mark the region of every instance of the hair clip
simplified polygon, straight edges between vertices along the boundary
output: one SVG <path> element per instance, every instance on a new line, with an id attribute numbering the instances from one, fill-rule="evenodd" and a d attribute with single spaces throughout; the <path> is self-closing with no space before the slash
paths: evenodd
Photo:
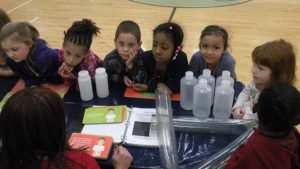
<path id="1" fill-rule="evenodd" d="M 177 56 L 181 49 L 181 45 L 178 45 L 180 46 L 176 46 L 178 47 L 176 48 L 174 58 L 173 56 L 172 60 L 175 60 Z"/>
<path id="2" fill-rule="evenodd" d="M 173 27 L 171 26 L 168 28 L 171 30 L 173 30 Z"/>

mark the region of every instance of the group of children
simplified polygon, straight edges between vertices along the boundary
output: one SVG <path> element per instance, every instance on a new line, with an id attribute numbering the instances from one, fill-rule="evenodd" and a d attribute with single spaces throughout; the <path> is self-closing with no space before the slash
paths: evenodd
<path id="1" fill-rule="evenodd" d="M 187 70 L 191 70 L 197 78 L 204 69 L 210 69 L 214 77 L 220 76 L 223 70 L 229 71 L 232 78 L 236 80 L 235 63 L 234 57 L 228 51 L 228 33 L 221 25 L 210 25 L 205 28 L 200 35 L 199 50 L 192 57 L 189 63 L 187 56 L 183 51 L 182 43 L 184 36 L 182 29 L 178 24 L 171 22 L 162 23 L 153 30 L 153 42 L 152 49 L 148 51 L 141 50 L 141 34 L 138 24 L 129 20 L 124 21 L 119 24 L 116 31 L 114 40 L 115 48 L 101 60 L 90 48 L 93 38 L 101 31 L 92 20 L 86 19 L 74 22 L 64 34 L 63 49 L 51 49 L 44 40 L 40 39 L 38 30 L 27 22 L 12 22 L 6 14 L 0 10 L 0 44 L 0 76 L 20 76 L 25 82 L 26 87 L 39 85 L 45 82 L 56 83 L 64 83 L 68 85 L 77 85 L 77 78 L 79 70 L 88 70 L 93 79 L 95 73 L 95 69 L 102 66 L 106 69 L 110 83 L 121 83 L 138 91 L 152 91 L 161 86 L 166 86 L 174 93 L 180 93 L 180 80 Z M 267 113 L 274 114 L 276 106 L 279 113 L 285 113 L 286 122 L 281 125 L 289 125 L 284 133 L 290 133 L 293 125 L 298 124 L 299 121 L 290 122 L 291 113 L 295 113 L 297 118 L 299 111 L 292 112 L 292 105 L 274 105 L 272 108 L 263 109 L 265 102 L 276 102 L 259 96 L 266 92 L 265 96 L 281 95 L 273 84 L 284 83 L 290 88 L 295 83 L 296 57 L 292 45 L 287 41 L 280 39 L 263 44 L 255 48 L 252 53 L 252 59 L 253 63 L 252 72 L 253 79 L 240 94 L 233 108 L 233 118 L 259 119 L 260 128 L 255 132 L 259 134 L 264 131 L 276 132 L 281 130 L 274 130 L 269 128 L 272 124 L 262 118 L 278 119 L 279 115 L 273 118 Z M 9 104 L 22 95 L 34 98 L 39 97 L 41 101 L 47 101 L 50 111 L 56 107 L 51 107 L 51 100 L 58 100 L 54 94 L 48 91 L 36 88 L 32 88 L 21 92 L 10 99 L 4 107 L 0 116 L 1 124 L 0 136 L 2 140 L 2 147 L 0 163 L 7 165 L 18 165 L 23 166 L 24 162 L 12 163 L 14 159 L 23 156 L 22 152 L 12 152 L 8 149 L 17 147 L 5 147 L 10 144 L 6 137 L 8 133 L 14 133 L 10 127 L 4 132 L 4 119 L 12 113 Z M 64 151 L 68 152 L 69 147 L 64 142 L 65 133 L 60 133 L 59 144 L 55 147 L 37 147 L 25 150 L 37 155 L 30 160 L 45 160 L 45 156 L 49 161 L 55 161 L 56 165 L 60 165 L 61 156 L 57 155 Z M 65 120 L 65 118 L 48 114 L 49 119 Z M 130 160 L 130 155 L 125 148 L 122 154 Z M 45 140 L 46 146 L 56 146 L 51 143 Z M 61 128 L 53 131 L 61 131 L 66 127 L 62 124 Z M 260 117 L 261 113 L 266 113 L 266 117 Z M 42 129 L 38 132 L 49 133 Z M 297 89 L 288 89 L 295 93 Z M 45 127 L 48 125 L 43 123 L 39 124 Z M 298 135 L 294 140 L 299 141 Z M 282 97 L 289 98 L 283 94 Z M 17 143 L 24 146 L 24 143 Z M 21 121 L 19 125 L 24 125 Z M 61 103 L 52 103 L 61 105 Z M 47 137 L 44 134 L 40 136 Z"/>

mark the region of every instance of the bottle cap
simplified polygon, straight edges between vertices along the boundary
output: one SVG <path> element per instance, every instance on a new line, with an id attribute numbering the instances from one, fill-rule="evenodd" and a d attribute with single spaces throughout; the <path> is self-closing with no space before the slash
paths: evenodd
<path id="1" fill-rule="evenodd" d="M 186 80 L 192 80 L 193 78 L 193 72 L 191 71 L 186 71 L 185 76 Z"/>
<path id="2" fill-rule="evenodd" d="M 222 83 L 222 87 L 230 87 L 230 81 L 228 80 L 223 80 Z"/>
<path id="3" fill-rule="evenodd" d="M 225 70 L 223 71 L 222 72 L 222 77 L 223 79 L 231 77 L 230 76 L 230 72 Z"/>
<path id="4" fill-rule="evenodd" d="M 106 73 L 106 69 L 102 67 L 96 69 L 96 74 L 101 74 Z"/>
<path id="5" fill-rule="evenodd" d="M 203 72 L 203 76 L 206 77 L 210 77 L 211 73 L 211 70 L 209 69 L 204 69 Z"/>
<path id="6" fill-rule="evenodd" d="M 200 79 L 199 81 L 199 85 L 205 87 L 207 86 L 207 80 L 205 79 Z"/>
<path id="7" fill-rule="evenodd" d="M 78 76 L 81 77 L 85 77 L 89 75 L 89 72 L 86 70 L 81 70 L 80 72 L 79 70 Z"/>

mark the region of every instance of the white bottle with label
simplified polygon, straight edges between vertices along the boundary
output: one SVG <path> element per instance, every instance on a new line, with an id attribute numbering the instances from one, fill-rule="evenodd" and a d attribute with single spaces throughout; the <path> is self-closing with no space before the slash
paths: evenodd
<path id="1" fill-rule="evenodd" d="M 206 118 L 209 116 L 211 107 L 211 102 L 212 92 L 211 87 L 207 84 L 207 80 L 205 79 L 200 79 L 198 84 L 194 86 L 193 103 L 193 115 L 198 118 Z"/>
<path id="2" fill-rule="evenodd" d="M 97 95 L 100 98 L 104 98 L 108 96 L 109 94 L 108 78 L 107 76 L 106 69 L 102 67 L 96 69 L 95 79 Z"/>
<path id="3" fill-rule="evenodd" d="M 93 99 L 93 91 L 92 87 L 91 78 L 89 75 L 89 72 L 86 70 L 81 70 L 83 71 L 79 71 L 78 76 L 78 80 L 80 95 L 82 100 L 84 101 L 88 101 L 92 99 Z"/>
<path id="4" fill-rule="evenodd" d="M 220 85 L 221 85 L 222 81 L 225 80 L 229 80 L 230 82 L 230 86 L 233 87 L 234 85 L 234 81 L 232 77 L 231 79 L 230 72 L 225 70 L 223 72 L 222 70 L 222 75 L 218 77 L 217 78 L 216 83 L 216 87 Z"/>
<path id="5" fill-rule="evenodd" d="M 202 79 L 206 79 L 207 81 L 207 83 L 211 88 L 212 91 L 211 94 L 212 92 L 211 97 L 212 95 L 211 100 L 211 106 L 213 103 L 215 88 L 215 77 L 211 75 L 211 70 L 207 69 L 204 69 L 203 71 L 203 75 L 202 73 L 198 78 L 198 80 Z"/>
<path id="6" fill-rule="evenodd" d="M 230 85 L 230 81 L 228 80 L 223 80 L 221 85 L 217 86 L 215 94 L 213 112 L 213 114 L 215 118 L 219 118 L 228 119 L 230 116 L 232 111 L 232 107 L 234 94 L 234 90 Z"/>
<path id="7" fill-rule="evenodd" d="M 183 109 L 188 110 L 192 110 L 193 106 L 193 94 L 194 84 L 195 86 L 198 82 L 198 80 L 193 76 L 193 72 L 192 71 L 188 71 L 185 73 L 185 77 L 182 78 L 180 82 L 180 105 Z"/>

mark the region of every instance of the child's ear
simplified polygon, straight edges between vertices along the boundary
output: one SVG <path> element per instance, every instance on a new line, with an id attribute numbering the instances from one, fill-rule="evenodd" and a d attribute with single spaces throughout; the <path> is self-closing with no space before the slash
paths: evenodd
<path id="1" fill-rule="evenodd" d="M 33 42 L 31 41 L 25 41 L 25 44 L 29 47 L 27 48 L 32 48 L 33 46 Z"/>
<path id="2" fill-rule="evenodd" d="M 117 44 L 117 39 L 115 37 L 114 41 L 115 47 Z"/>
<path id="3" fill-rule="evenodd" d="M 141 48 L 142 42 L 141 40 L 138 44 L 139 46 L 139 48 Z"/>

